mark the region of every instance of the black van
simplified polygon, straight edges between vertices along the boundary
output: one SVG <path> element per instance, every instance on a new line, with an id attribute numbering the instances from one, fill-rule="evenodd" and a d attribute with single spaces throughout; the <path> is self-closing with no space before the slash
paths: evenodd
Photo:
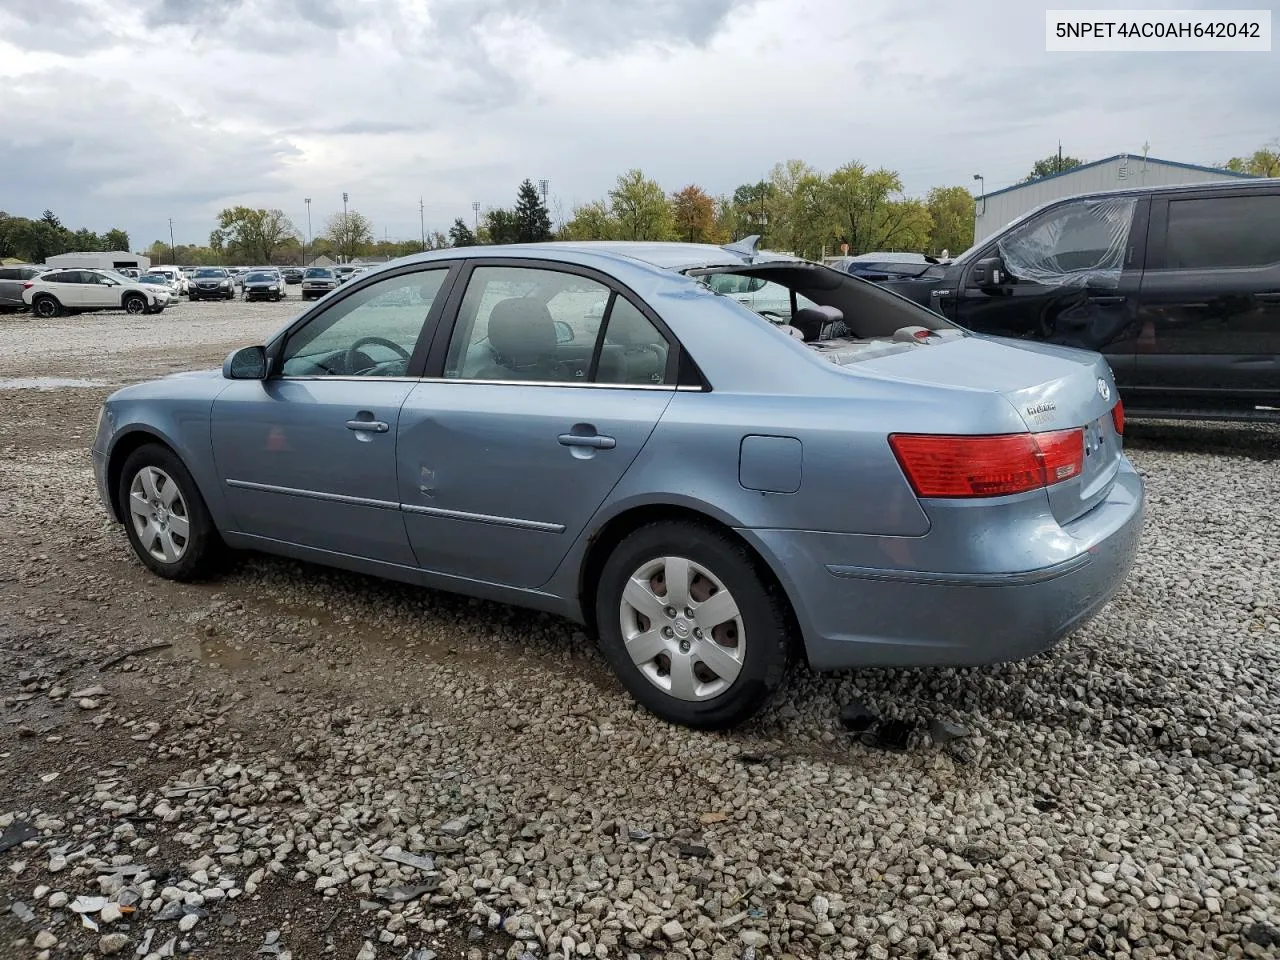
<path id="1" fill-rule="evenodd" d="M 1129 415 L 1246 420 L 1280 419 L 1280 178 L 1112 191 L 1073 197 L 1042 206 L 948 263 L 933 267 L 918 279 L 883 284 L 980 333 L 1042 340 L 1101 351 L 1108 356 Z"/>

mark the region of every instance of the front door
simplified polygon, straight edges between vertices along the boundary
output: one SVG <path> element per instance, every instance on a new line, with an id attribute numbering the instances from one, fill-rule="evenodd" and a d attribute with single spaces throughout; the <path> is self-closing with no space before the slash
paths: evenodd
<path id="1" fill-rule="evenodd" d="M 427 373 L 436 372 L 414 388 L 401 413 L 399 439 L 400 494 L 409 538 L 422 568 L 452 576 L 522 587 L 536 587 L 548 581 L 579 534 L 640 452 L 674 394 L 674 353 L 666 336 L 638 305 L 615 292 L 603 277 L 534 266 L 479 265 L 471 273 L 446 350 L 442 338 Z"/>
<path id="2" fill-rule="evenodd" d="M 1005 234 L 985 250 L 966 260 L 945 312 L 963 327 L 991 335 L 1033 339 L 1104 352 L 1121 386 L 1130 378 L 1136 329 L 1136 311 L 1146 219 L 1146 200 L 1134 197 L 1071 201 L 1054 207 Z M 980 283 L 975 268 L 980 261 L 998 256 L 1005 271 L 997 283 Z"/>
<path id="3" fill-rule="evenodd" d="M 449 267 L 436 266 L 401 272 L 364 285 L 310 315 L 287 335 L 273 365 L 278 374 L 264 381 L 232 381 L 215 401 L 212 414 L 212 440 L 218 469 L 239 533 L 393 564 L 414 565 L 400 512 L 396 473 L 396 438 L 401 406 L 414 387 L 415 351 L 434 318 Z"/>
<path id="4" fill-rule="evenodd" d="M 1141 287 L 1134 387 L 1136 407 L 1252 410 L 1258 406 L 1280 406 L 1280 192 L 1243 186 L 1236 192 L 1180 193 L 1154 202 L 1146 268 Z"/>

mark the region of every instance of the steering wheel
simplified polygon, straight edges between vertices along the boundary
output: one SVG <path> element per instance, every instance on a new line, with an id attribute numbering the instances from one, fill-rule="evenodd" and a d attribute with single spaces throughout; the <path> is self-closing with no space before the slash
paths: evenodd
<path id="1" fill-rule="evenodd" d="M 410 360 L 410 353 L 398 344 L 385 338 L 376 336 L 366 336 L 358 339 L 347 349 L 345 361 L 345 369 L 350 373 L 354 374 L 362 346 L 377 344 L 386 347 L 394 352 L 402 359 L 406 361 Z"/>

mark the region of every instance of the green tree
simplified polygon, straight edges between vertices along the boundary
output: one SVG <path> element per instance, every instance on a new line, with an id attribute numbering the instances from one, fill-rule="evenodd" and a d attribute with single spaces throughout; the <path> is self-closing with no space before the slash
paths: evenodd
<path id="1" fill-rule="evenodd" d="M 790 251 L 800 256 L 819 257 L 831 234 L 824 178 L 821 173 L 803 161 L 793 159 L 774 166 L 764 190 L 766 215 L 765 224 L 768 230 L 769 246 L 774 249 Z"/>
<path id="2" fill-rule="evenodd" d="M 657 182 L 645 177 L 641 170 L 633 169 L 618 177 L 615 187 L 609 193 L 612 216 L 618 224 L 620 239 L 637 240 L 667 240 L 675 238 L 675 229 L 672 219 L 671 209 L 664 191 Z"/>
<path id="3" fill-rule="evenodd" d="M 517 227 L 516 231 L 517 241 L 528 243 L 549 241 L 552 237 L 550 214 L 537 189 L 530 179 L 525 179 L 519 186 L 514 215 Z"/>
<path id="4" fill-rule="evenodd" d="M 834 171 L 827 180 L 826 203 L 833 240 L 848 244 L 850 254 L 878 251 L 923 250 L 928 244 L 933 221 L 924 202 L 901 198 L 902 183 L 897 173 L 882 168 L 870 172 L 860 162 L 851 162 Z"/>
<path id="5" fill-rule="evenodd" d="M 620 226 L 612 214 L 607 204 L 601 201 L 595 201 L 574 208 L 572 216 L 561 232 L 562 239 L 571 240 L 607 240 L 618 239 L 620 235 Z"/>
<path id="6" fill-rule="evenodd" d="M 1247 173 L 1262 177 L 1275 177 L 1280 176 L 1280 141 L 1276 141 L 1270 145 L 1262 147 L 1247 157 L 1234 157 L 1226 162 L 1225 168 L 1236 172 Z"/>
<path id="7" fill-rule="evenodd" d="M 54 229 L 59 230 L 63 229 L 63 225 L 59 219 L 51 210 L 47 209 L 43 211 L 39 221 Z"/>
<path id="8" fill-rule="evenodd" d="M 925 202 L 933 223 L 928 246 L 930 252 L 936 254 L 946 251 L 953 257 L 973 244 L 976 207 L 973 196 L 967 188 L 962 186 L 931 188 Z"/>
<path id="9" fill-rule="evenodd" d="M 255 263 L 270 264 L 273 253 L 288 240 L 297 238 L 297 230 L 287 216 L 279 209 L 248 208 L 243 206 L 223 209 L 218 216 L 218 231 L 222 237 L 221 246 L 230 248 L 233 254 L 242 256 Z"/>
<path id="10" fill-rule="evenodd" d="M 323 229 L 323 237 L 331 247 L 333 251 L 345 261 L 360 255 L 374 242 L 373 224 L 368 218 L 355 210 L 340 214 L 335 214 L 328 219 Z"/>
<path id="11" fill-rule="evenodd" d="M 503 208 L 491 208 L 485 212 L 483 228 L 487 236 L 487 242 L 493 244 L 504 244 L 520 242 L 520 224 L 514 211 Z"/>
<path id="12" fill-rule="evenodd" d="M 103 249 L 107 251 L 129 251 L 130 247 L 130 242 L 128 234 L 124 231 L 117 228 L 114 228 L 107 231 L 102 237 Z"/>
<path id="13" fill-rule="evenodd" d="M 73 232 L 68 232 L 68 246 L 75 252 L 96 252 L 104 249 L 101 238 L 94 232 L 86 228 L 82 228 Z"/>
<path id="14" fill-rule="evenodd" d="M 477 238 L 475 234 L 462 218 L 456 218 L 448 233 L 448 241 L 450 246 L 457 247 L 465 247 L 477 245 Z"/>
<path id="15" fill-rule="evenodd" d="M 762 246 L 768 236 L 767 225 L 767 204 L 770 188 L 768 181 L 763 180 L 753 184 L 743 184 L 737 187 L 728 203 L 722 209 L 722 224 L 734 239 L 740 239 L 747 236 L 758 235 L 762 237 Z"/>
<path id="16" fill-rule="evenodd" d="M 716 216 L 715 202 L 701 187 L 691 184 L 672 195 L 670 202 L 674 224 L 681 240 L 704 243 L 723 242 L 725 238 L 721 238 Z"/>
<path id="17" fill-rule="evenodd" d="M 1083 164 L 1083 160 L 1069 156 L 1060 156 L 1056 152 L 1035 162 L 1029 175 L 1025 178 L 1024 182 L 1066 171 Z"/>

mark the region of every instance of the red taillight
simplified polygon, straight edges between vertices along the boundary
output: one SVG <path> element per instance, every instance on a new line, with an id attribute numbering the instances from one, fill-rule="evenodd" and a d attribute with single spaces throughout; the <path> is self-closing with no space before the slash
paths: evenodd
<path id="1" fill-rule="evenodd" d="M 889 436 L 890 445 L 916 494 L 925 498 L 985 497 L 1018 493 L 1061 482 L 1080 474 L 1083 468 L 1084 444 L 1083 430 L 1079 428 L 1034 434 L 1015 434 L 992 436 L 966 436 L 895 434 Z"/>
<path id="2" fill-rule="evenodd" d="M 28 289 L 34 286 L 34 281 L 25 281 L 22 285 L 22 289 Z"/>
<path id="3" fill-rule="evenodd" d="M 1123 435 L 1125 423 L 1125 415 L 1122 401 L 1118 399 L 1111 412 L 1113 423 L 1115 430 L 1118 435 Z"/>

